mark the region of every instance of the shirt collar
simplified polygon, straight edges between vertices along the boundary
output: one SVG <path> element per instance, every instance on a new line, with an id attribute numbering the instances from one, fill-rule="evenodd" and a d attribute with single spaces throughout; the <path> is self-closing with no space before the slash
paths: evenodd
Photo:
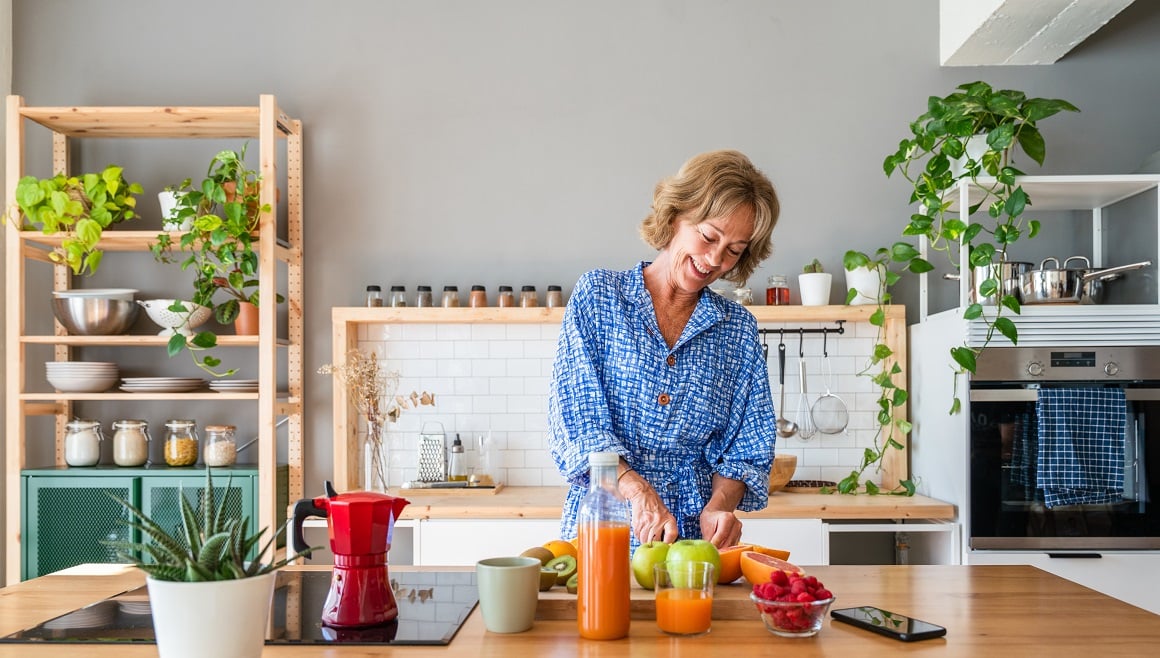
<path id="1" fill-rule="evenodd" d="M 726 300 L 720 295 L 707 288 L 702 290 L 696 307 L 679 341 L 674 347 L 678 347 L 681 343 L 721 321 L 728 319 L 729 311 Z M 652 315 L 655 322 L 655 309 L 653 301 L 644 284 L 643 269 L 652 263 L 647 261 L 640 261 L 630 273 L 628 279 L 627 296 L 642 312 L 646 311 Z"/>

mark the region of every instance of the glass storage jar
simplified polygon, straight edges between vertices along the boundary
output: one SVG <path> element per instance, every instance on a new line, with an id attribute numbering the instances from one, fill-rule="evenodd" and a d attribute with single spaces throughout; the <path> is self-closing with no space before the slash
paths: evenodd
<path id="1" fill-rule="evenodd" d="M 366 289 L 366 307 L 379 307 L 383 306 L 383 301 L 381 287 L 377 285 L 369 285 Z"/>
<path id="2" fill-rule="evenodd" d="M 503 308 L 513 307 L 516 306 L 512 286 L 502 285 L 498 287 L 497 306 Z"/>
<path id="3" fill-rule="evenodd" d="M 147 422 L 139 419 L 117 420 L 112 425 L 113 433 L 113 460 L 119 466 L 127 467 L 140 466 L 146 464 L 149 456 L 149 444 L 150 438 L 147 431 Z"/>
<path id="4" fill-rule="evenodd" d="M 486 290 L 483 285 L 472 285 L 470 290 L 469 303 L 470 307 L 475 308 L 486 307 L 488 304 Z"/>
<path id="5" fill-rule="evenodd" d="M 457 286 L 452 285 L 448 285 L 443 288 L 441 305 L 446 308 L 456 307 L 460 306 Z"/>
<path id="6" fill-rule="evenodd" d="M 203 449 L 203 460 L 206 466 L 217 467 L 234 465 L 236 461 L 237 448 L 235 439 L 236 427 L 232 425 L 206 425 L 205 430 L 205 437 Z"/>
<path id="7" fill-rule="evenodd" d="M 521 288 L 520 302 L 520 306 L 526 308 L 536 307 L 538 303 L 537 300 L 537 293 L 535 287 L 536 286 L 526 285 Z"/>
<path id="8" fill-rule="evenodd" d="M 64 445 L 65 451 L 65 462 L 70 466 L 96 466 L 100 460 L 101 445 L 103 440 L 99 421 L 77 419 L 67 423 Z"/>
<path id="9" fill-rule="evenodd" d="M 433 300 L 431 286 L 417 286 L 416 307 L 427 308 L 433 307 Z"/>
<path id="10" fill-rule="evenodd" d="M 406 307 L 407 305 L 405 286 L 399 285 L 392 285 L 390 289 L 390 307 Z"/>
<path id="11" fill-rule="evenodd" d="M 768 286 L 766 290 L 766 305 L 788 305 L 790 298 L 790 290 L 785 275 L 776 274 L 768 276 Z"/>
<path id="12" fill-rule="evenodd" d="M 165 462 L 171 466 L 188 466 L 197 463 L 199 448 L 199 443 L 196 431 L 195 421 L 189 420 L 169 420 L 165 423 L 166 435 L 164 446 L 164 454 Z"/>
<path id="13" fill-rule="evenodd" d="M 546 292 L 545 305 L 549 308 L 554 308 L 563 307 L 564 305 L 561 285 L 549 285 Z"/>

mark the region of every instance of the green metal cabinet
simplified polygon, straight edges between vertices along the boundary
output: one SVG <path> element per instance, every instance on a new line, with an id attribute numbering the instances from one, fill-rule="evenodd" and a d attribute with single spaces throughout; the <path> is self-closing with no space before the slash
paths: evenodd
<path id="1" fill-rule="evenodd" d="M 110 563 L 118 561 L 112 550 L 99 542 L 108 539 L 140 540 L 139 534 L 118 521 L 129 516 L 108 494 L 128 500 L 169 531 L 181 525 L 179 490 L 197 508 L 205 482 L 204 469 L 157 467 L 133 468 L 107 467 L 79 468 L 60 467 L 22 470 L 23 505 L 21 578 L 25 580 L 83 563 L 98 562 Z M 225 512 L 230 518 L 250 517 L 251 532 L 257 530 L 258 468 L 245 467 L 214 469 L 215 495 L 227 495 Z M 288 469 L 284 464 L 277 469 L 278 491 L 286 492 Z M 283 493 L 279 502 L 279 524 L 283 523 L 286 506 Z M 231 488 L 226 494 L 227 482 Z"/>

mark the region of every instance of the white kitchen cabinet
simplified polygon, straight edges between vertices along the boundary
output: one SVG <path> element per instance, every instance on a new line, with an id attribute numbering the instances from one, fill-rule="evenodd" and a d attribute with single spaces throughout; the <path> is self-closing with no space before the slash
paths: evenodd
<path id="1" fill-rule="evenodd" d="M 767 547 L 790 551 L 790 561 L 798 565 L 828 565 L 828 550 L 826 533 L 822 519 L 754 519 L 750 518 L 743 521 L 741 543 L 750 543 Z"/>
<path id="2" fill-rule="evenodd" d="M 967 553 L 967 563 L 974 565 L 999 564 L 1028 564 L 1160 615 L 1160 592 L 1155 574 L 1160 573 L 1160 552 L 1124 552 L 1082 553 L 1069 558 L 1066 553 L 1056 554 L 1056 558 L 1044 552 L 1012 552 L 972 551 Z"/>
<path id="3" fill-rule="evenodd" d="M 414 537 L 414 548 L 415 564 L 425 566 L 469 566 L 484 558 L 518 555 L 528 548 L 541 545 L 559 536 L 560 519 L 425 519 L 418 522 Z"/>

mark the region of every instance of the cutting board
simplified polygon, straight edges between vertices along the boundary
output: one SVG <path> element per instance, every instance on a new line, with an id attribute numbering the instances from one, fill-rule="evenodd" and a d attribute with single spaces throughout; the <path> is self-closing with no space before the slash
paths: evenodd
<path id="1" fill-rule="evenodd" d="M 761 618 L 749 595 L 752 587 L 742 580 L 735 583 L 715 586 L 712 613 L 712 618 L 716 620 L 755 620 Z M 548 591 L 540 592 L 536 616 L 537 620 L 575 620 L 577 616 L 576 594 L 569 594 L 562 586 L 557 586 Z M 655 620 L 654 592 L 640 588 L 634 585 L 630 590 L 630 617 L 635 620 Z"/>

